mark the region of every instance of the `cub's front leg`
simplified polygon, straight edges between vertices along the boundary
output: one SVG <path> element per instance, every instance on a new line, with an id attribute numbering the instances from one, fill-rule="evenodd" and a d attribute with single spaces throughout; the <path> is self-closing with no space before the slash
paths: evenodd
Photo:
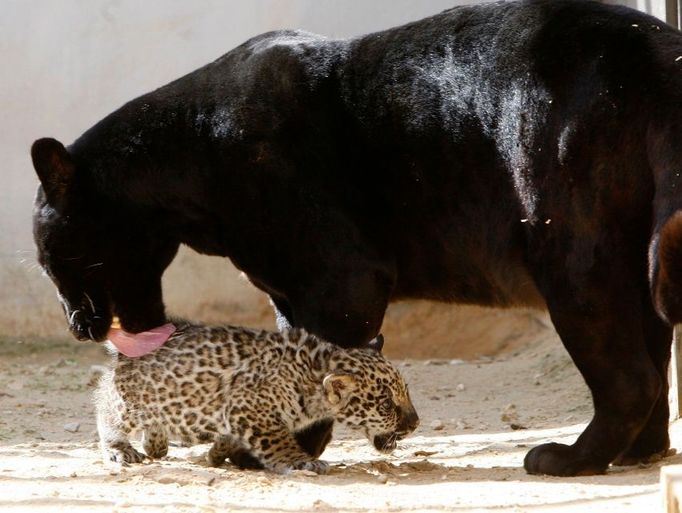
<path id="1" fill-rule="evenodd" d="M 96 404 L 97 416 L 97 427 L 101 451 L 105 462 L 113 462 L 126 466 L 144 461 L 146 456 L 133 448 L 128 439 L 131 429 L 130 419 L 125 405 L 121 399 L 113 394 L 109 394 L 108 401 L 103 397 L 107 390 L 99 390 L 100 397 Z"/>
<path id="2" fill-rule="evenodd" d="M 97 428 L 102 455 L 105 463 L 112 462 L 125 466 L 136 463 L 141 463 L 147 457 L 132 447 L 128 437 L 136 423 L 128 406 L 119 393 L 114 383 L 114 373 L 110 370 L 103 375 L 94 394 L 96 410 Z"/>
<path id="3" fill-rule="evenodd" d="M 264 464 L 256 457 L 249 452 L 249 451 L 238 439 L 231 435 L 219 435 L 215 440 L 213 445 L 207 455 L 207 463 L 211 466 L 217 467 L 223 464 L 225 459 L 229 459 L 232 463 L 241 469 L 250 469 L 259 470 L 264 468 Z"/>
<path id="4" fill-rule="evenodd" d="M 285 473 L 291 470 L 308 470 L 320 474 L 327 474 L 329 470 L 329 464 L 311 455 L 301 448 L 293 433 L 284 428 L 274 431 L 268 432 L 256 440 L 250 451 L 263 462 L 267 468 L 279 473 Z"/>
<path id="5" fill-rule="evenodd" d="M 286 473 L 291 470 L 307 470 L 322 474 L 329 473 L 329 464 L 320 460 L 305 451 L 298 443 L 293 433 L 283 426 L 266 428 L 247 429 L 240 437 L 246 446 L 250 457 L 260 461 L 266 469 L 279 473 Z"/>

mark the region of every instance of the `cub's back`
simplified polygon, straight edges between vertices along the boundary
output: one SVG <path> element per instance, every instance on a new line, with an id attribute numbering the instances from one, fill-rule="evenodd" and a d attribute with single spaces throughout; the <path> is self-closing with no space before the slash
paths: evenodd
<path id="1" fill-rule="evenodd" d="M 193 431 L 216 431 L 221 424 L 223 411 L 228 401 L 230 380 L 240 372 L 268 374 L 274 366 L 273 360 L 278 359 L 285 340 L 281 334 L 235 327 L 207 327 L 189 324 L 178 324 L 178 329 L 162 347 L 150 354 L 137 358 L 130 358 L 120 354 L 115 355 L 113 368 L 102 380 L 97 395 L 97 402 L 106 402 L 115 407 L 122 407 L 129 412 L 136 427 L 141 428 L 150 424 L 160 424 L 173 433 L 193 440 Z"/>

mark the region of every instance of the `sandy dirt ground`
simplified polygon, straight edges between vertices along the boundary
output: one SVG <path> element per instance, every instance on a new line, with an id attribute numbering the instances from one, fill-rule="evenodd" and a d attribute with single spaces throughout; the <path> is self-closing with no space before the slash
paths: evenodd
<path id="1" fill-rule="evenodd" d="M 94 343 L 0 340 L 0 511 L 83 511 L 92 512 L 173 511 L 201 512 L 224 511 L 358 511 L 501 511 L 530 512 L 561 511 L 637 512 L 661 510 L 658 476 L 662 464 L 682 463 L 682 456 L 673 456 L 652 465 L 610 469 L 607 475 L 567 479 L 526 475 L 521 464 L 528 448 L 548 440 L 573 442 L 591 416 L 590 396 L 554 333 L 542 317 L 523 318 L 520 325 L 509 326 L 506 333 L 522 332 L 493 356 L 481 356 L 469 361 L 458 360 L 456 353 L 429 360 L 397 360 L 410 386 L 422 426 L 390 456 L 376 454 L 366 440 L 337 427 L 334 440 L 322 457 L 332 464 L 331 474 L 322 477 L 304 472 L 276 475 L 260 471 L 240 471 L 229 465 L 218 468 L 206 467 L 203 458 L 208 446 L 185 448 L 173 445 L 166 459 L 121 469 L 103 464 L 98 451 L 91 395 L 97 366 L 106 363 L 107 355 Z M 682 448 L 682 426 L 672 425 L 673 446 Z M 501 348 L 478 345 L 482 355 Z"/>

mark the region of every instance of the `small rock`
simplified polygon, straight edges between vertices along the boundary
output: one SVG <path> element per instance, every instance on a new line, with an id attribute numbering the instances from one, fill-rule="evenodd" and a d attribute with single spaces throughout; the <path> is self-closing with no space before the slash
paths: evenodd
<path id="1" fill-rule="evenodd" d="M 436 454 L 438 454 L 438 451 L 434 451 L 418 450 L 413 453 L 414 456 L 419 457 L 427 457 Z"/>
<path id="2" fill-rule="evenodd" d="M 450 366 L 451 365 L 460 365 L 465 363 L 464 360 L 460 359 L 453 359 L 449 361 Z"/>
<path id="3" fill-rule="evenodd" d="M 80 422 L 72 422 L 64 425 L 64 430 L 70 432 L 74 433 L 79 431 L 80 426 Z"/>
<path id="4" fill-rule="evenodd" d="M 508 423 L 514 423 L 518 421 L 518 415 L 516 410 L 516 406 L 513 404 L 508 404 L 503 411 L 501 415 L 501 421 Z"/>
<path id="5" fill-rule="evenodd" d="M 456 390 L 459 391 L 464 391 L 466 388 L 464 384 L 463 383 L 459 383 L 456 387 Z"/>
<path id="6" fill-rule="evenodd" d="M 430 424 L 430 426 L 433 430 L 438 431 L 444 429 L 444 423 L 439 419 L 434 419 Z"/>
<path id="7" fill-rule="evenodd" d="M 51 375 L 55 374 L 54 370 L 51 366 L 47 365 L 49 366 L 42 366 L 37 370 L 37 374 L 46 376 L 47 375 Z"/>
<path id="8" fill-rule="evenodd" d="M 388 476 L 384 474 L 381 474 L 377 475 L 377 481 L 382 484 L 386 484 L 388 481 Z"/>

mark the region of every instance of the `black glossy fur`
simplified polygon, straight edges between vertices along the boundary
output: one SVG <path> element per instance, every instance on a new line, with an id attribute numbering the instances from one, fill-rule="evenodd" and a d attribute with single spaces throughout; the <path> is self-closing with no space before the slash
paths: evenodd
<path id="1" fill-rule="evenodd" d="M 593 393 L 596 416 L 573 446 L 547 444 L 531 450 L 524 463 L 528 472 L 569 475 L 603 472 L 612 461 L 634 462 L 665 451 L 669 447 L 666 391 L 672 321 L 682 321 L 682 142 L 682 34 L 657 20 L 629 9 L 576 0 L 530 0 L 459 8 L 404 26 L 352 40 L 334 41 L 306 33 L 282 31 L 259 35 L 210 64 L 115 111 L 66 149 L 54 139 L 37 140 L 31 153 L 42 184 L 36 203 L 35 235 L 40 261 L 58 286 L 75 336 L 102 341 L 115 313 L 129 331 L 145 330 L 165 321 L 160 278 L 181 242 L 204 254 L 227 256 L 273 299 L 281 325 L 301 326 L 342 346 L 360 345 L 377 335 L 388 302 L 407 297 L 500 306 L 531 305 L 548 308 L 557 330 Z M 326 432 L 305 435 L 311 451 L 325 442 Z"/>

